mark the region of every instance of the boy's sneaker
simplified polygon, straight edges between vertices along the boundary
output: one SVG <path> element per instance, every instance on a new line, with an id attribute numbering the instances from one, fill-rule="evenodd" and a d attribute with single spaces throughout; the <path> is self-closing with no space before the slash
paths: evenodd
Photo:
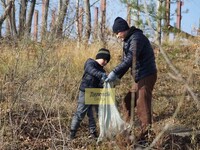
<path id="1" fill-rule="evenodd" d="M 90 139 L 94 139 L 98 138 L 97 132 L 92 132 L 94 133 L 90 133 L 89 137 Z"/>
<path id="2" fill-rule="evenodd" d="M 71 131 L 69 137 L 70 141 L 71 140 L 75 139 L 75 136 L 76 132 L 75 131 Z"/>

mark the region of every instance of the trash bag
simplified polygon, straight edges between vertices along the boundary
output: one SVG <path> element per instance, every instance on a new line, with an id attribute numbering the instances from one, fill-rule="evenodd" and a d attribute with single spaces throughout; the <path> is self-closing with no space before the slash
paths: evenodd
<path id="1" fill-rule="evenodd" d="M 102 96 L 99 105 L 99 121 L 100 133 L 97 142 L 98 142 L 109 139 L 111 140 L 118 134 L 130 127 L 129 124 L 122 120 L 119 112 L 116 106 L 115 101 L 115 93 L 112 83 L 106 82 L 105 81 L 104 88 L 106 94 L 102 94 Z M 108 96 L 105 96 L 106 95 Z"/>

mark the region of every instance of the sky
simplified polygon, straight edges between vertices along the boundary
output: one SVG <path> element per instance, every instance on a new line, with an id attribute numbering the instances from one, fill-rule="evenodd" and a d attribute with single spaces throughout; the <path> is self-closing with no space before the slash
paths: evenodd
<path id="1" fill-rule="evenodd" d="M 188 33 L 193 34 L 193 29 L 196 28 L 196 29 L 200 27 L 200 8 L 199 10 L 200 6 L 200 0 L 184 0 L 182 8 L 182 13 L 181 28 L 182 30 Z M 176 17 L 173 17 L 174 22 L 176 22 Z M 187 13 L 183 13 L 187 10 L 188 8 L 188 12 Z M 176 5 L 175 3 L 173 7 L 176 7 Z"/>
<path id="2" fill-rule="evenodd" d="M 200 4 L 200 0 L 181 0 L 183 1 L 182 12 L 181 29 L 186 32 L 194 35 L 196 34 L 192 31 L 195 29 L 199 28 L 200 12 L 200 8 L 199 10 Z M 127 12 L 126 7 L 125 5 L 120 2 L 120 0 L 106 0 L 107 2 L 107 24 L 108 26 L 112 26 L 113 23 L 115 18 L 118 16 L 122 17 L 126 19 Z M 176 17 L 175 10 L 177 6 L 177 4 L 176 3 L 171 5 L 171 15 L 174 14 L 174 16 L 171 16 L 171 20 L 170 23 L 173 27 L 176 21 Z M 91 11 L 95 9 L 94 8 L 95 6 L 99 7 L 100 5 L 100 0 L 90 0 L 90 2 L 92 5 L 95 1 L 96 3 L 92 6 Z M 51 4 L 50 7 L 52 8 L 58 6 L 56 3 L 58 3 L 58 0 L 50 0 Z M 3 13 L 3 10 L 0 6 L 0 17 Z M 74 3 L 77 1 L 73 0 L 69 0 Z M 185 13 L 187 9 L 188 11 L 189 12 Z M 141 1 L 145 1 L 143 0 L 138 0 Z M 150 0 L 146 0 L 147 2 Z M 15 0 L 18 1 L 20 0 Z M 82 1 L 84 0 L 80 0 Z"/>
<path id="3" fill-rule="evenodd" d="M 199 28 L 200 12 L 200 0 L 181 0 L 183 1 L 182 12 L 181 29 L 187 33 L 195 35 L 196 33 L 193 32 L 193 30 Z M 112 17 L 108 19 L 108 23 L 113 23 L 115 18 L 118 16 L 125 18 L 126 18 L 126 10 L 125 5 L 121 4 L 120 1 L 121 0 L 107 0 L 107 4 L 108 16 L 112 16 Z M 171 4 L 171 15 L 173 14 L 175 15 L 171 16 L 171 17 L 170 23 L 173 27 L 176 22 L 176 16 L 175 11 L 177 7 L 177 6 L 176 2 L 175 4 Z M 187 9 L 189 11 L 186 13 Z"/>

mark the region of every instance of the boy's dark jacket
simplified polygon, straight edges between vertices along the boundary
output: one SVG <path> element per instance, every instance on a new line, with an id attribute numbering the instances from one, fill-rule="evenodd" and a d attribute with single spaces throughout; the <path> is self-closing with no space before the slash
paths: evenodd
<path id="1" fill-rule="evenodd" d="M 133 26 L 134 27 L 131 27 L 129 32 L 127 36 L 124 40 L 123 51 L 124 55 L 123 62 L 116 67 L 115 67 L 113 71 L 121 78 L 128 70 L 131 66 L 132 69 L 132 59 L 135 55 L 136 53 L 136 57 L 135 80 L 136 82 L 147 76 L 148 76 L 157 72 L 156 66 L 154 53 L 150 43 L 146 36 L 144 35 L 142 30 L 138 29 Z"/>
<path id="2" fill-rule="evenodd" d="M 89 58 L 86 62 L 84 66 L 84 72 L 80 86 L 80 88 L 79 89 L 84 92 L 85 92 L 85 88 L 102 88 L 103 86 L 103 81 L 101 79 L 103 75 L 105 72 L 105 71 L 101 65 L 93 59 Z"/>

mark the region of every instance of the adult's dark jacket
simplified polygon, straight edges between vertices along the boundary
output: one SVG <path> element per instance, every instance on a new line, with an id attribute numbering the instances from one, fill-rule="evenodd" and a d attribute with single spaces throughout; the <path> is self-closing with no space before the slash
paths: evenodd
<path id="1" fill-rule="evenodd" d="M 124 38 L 123 53 L 123 59 L 121 63 L 112 70 L 118 75 L 119 79 L 120 78 L 127 72 L 130 67 L 132 70 L 133 56 L 135 57 L 136 55 L 135 72 L 135 82 L 137 82 L 142 79 L 157 72 L 156 66 L 154 53 L 151 45 L 150 42 L 146 36 L 144 35 L 142 30 L 138 29 L 133 26 L 134 27 L 131 27 L 125 39 Z"/>
<path id="2" fill-rule="evenodd" d="M 84 72 L 81 83 L 79 89 L 84 92 L 85 92 L 85 88 L 102 88 L 103 86 L 103 81 L 101 79 L 103 75 L 104 72 L 105 74 L 105 71 L 101 65 L 93 59 L 89 58 L 85 63 L 84 68 Z"/>

